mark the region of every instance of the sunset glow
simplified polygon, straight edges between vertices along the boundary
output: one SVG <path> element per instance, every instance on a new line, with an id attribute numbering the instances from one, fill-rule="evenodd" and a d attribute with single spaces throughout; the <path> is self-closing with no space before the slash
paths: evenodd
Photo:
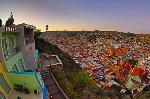
<path id="1" fill-rule="evenodd" d="M 49 30 L 98 30 L 96 29 L 103 30 L 114 30 L 127 32 L 131 32 L 140 33 L 140 32 L 149 33 L 150 31 L 150 21 L 148 21 L 150 16 L 150 5 L 149 7 L 150 1 L 148 0 L 96 0 L 41 0 L 0 0 L 0 8 L 1 6 L 0 13 L 1 11 L 0 17 L 3 21 L 3 25 L 7 18 L 8 18 L 11 11 L 13 12 L 16 24 L 24 22 L 36 25 L 38 29 L 39 28 L 45 31 L 45 26 L 49 24 Z"/>

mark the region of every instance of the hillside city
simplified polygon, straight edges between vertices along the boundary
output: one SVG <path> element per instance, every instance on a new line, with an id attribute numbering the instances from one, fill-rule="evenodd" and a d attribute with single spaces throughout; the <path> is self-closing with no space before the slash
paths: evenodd
<path id="1" fill-rule="evenodd" d="M 148 34 L 140 34 L 126 33 L 115 31 L 100 31 L 96 30 L 94 31 L 46 31 L 48 32 L 42 34 L 41 37 L 42 38 L 51 43 L 58 46 L 64 53 L 66 53 L 72 57 L 76 63 L 80 64 L 80 66 L 84 72 L 88 74 L 91 78 L 91 79 L 95 81 L 98 86 L 104 90 L 108 90 L 112 85 L 116 85 L 120 87 L 120 88 L 119 92 L 124 93 L 128 90 L 130 90 L 133 96 L 139 95 L 137 94 L 142 91 L 145 86 L 149 86 L 150 81 L 149 83 L 150 59 L 150 35 Z"/>
<path id="2" fill-rule="evenodd" d="M 84 30 L 80 31 L 48 31 L 49 26 L 46 24 L 46 31 L 42 32 L 35 27 L 35 26 L 24 23 L 16 25 L 14 24 L 15 20 L 12 13 L 3 26 L 1 18 L 0 21 L 0 99 L 150 99 L 150 34 L 141 33 L 137 34 L 128 32 L 110 31 L 99 31 L 101 30 L 87 31 Z"/>

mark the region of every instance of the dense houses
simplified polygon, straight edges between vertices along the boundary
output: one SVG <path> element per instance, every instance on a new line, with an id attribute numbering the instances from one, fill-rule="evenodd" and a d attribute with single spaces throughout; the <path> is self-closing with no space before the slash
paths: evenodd
<path id="1" fill-rule="evenodd" d="M 149 85 L 150 83 L 150 66 L 149 68 L 150 62 L 150 35 L 148 34 L 145 36 L 144 34 L 140 34 L 126 33 L 114 31 L 51 31 L 47 32 L 44 32 L 40 37 L 51 43 L 56 45 L 64 52 L 70 55 L 75 61 L 75 62 L 80 64 L 81 68 L 90 75 L 92 79 L 96 81 L 99 86 L 105 90 L 113 84 L 115 84 L 121 87 L 122 91 L 120 92 L 124 92 L 127 90 L 131 90 L 134 95 L 138 92 L 142 91 L 144 87 Z"/>
<path id="2" fill-rule="evenodd" d="M 79 64 L 83 71 L 84 71 L 89 75 L 92 80 L 96 82 L 99 87 L 106 91 L 114 84 L 121 87 L 121 92 L 124 93 L 128 90 L 130 90 L 134 96 L 135 95 L 143 90 L 144 87 L 150 84 L 150 36 L 149 34 L 140 34 L 126 33 L 115 31 L 101 31 L 95 30 L 97 31 L 48 31 L 43 34 L 39 37 L 55 45 L 56 45 L 60 48 L 62 52 L 66 53 L 72 57 L 77 64 Z M 37 49 L 35 49 L 35 43 L 34 36 L 35 28 L 34 26 L 25 24 L 25 23 L 17 25 L 13 24 L 14 20 L 12 15 L 6 22 L 5 26 L 1 25 L 2 22 L 0 22 L 0 99 L 45 99 L 49 97 L 51 99 L 55 98 L 64 99 L 68 99 L 64 92 L 59 85 L 50 71 L 50 70 L 55 69 L 63 69 L 63 64 L 57 55 L 51 55 L 48 53 L 39 53 Z"/>

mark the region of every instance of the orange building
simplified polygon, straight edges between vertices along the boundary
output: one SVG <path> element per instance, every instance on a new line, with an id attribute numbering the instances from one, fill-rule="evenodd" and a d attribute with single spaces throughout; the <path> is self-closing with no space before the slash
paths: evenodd
<path id="1" fill-rule="evenodd" d="M 122 47 L 124 48 L 110 48 L 108 51 L 109 56 L 119 56 L 124 54 L 130 49 L 128 48 Z"/>

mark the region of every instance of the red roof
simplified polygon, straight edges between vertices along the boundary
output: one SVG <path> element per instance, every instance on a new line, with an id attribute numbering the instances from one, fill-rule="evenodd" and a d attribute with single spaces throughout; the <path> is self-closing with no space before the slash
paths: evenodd
<path id="1" fill-rule="evenodd" d="M 140 76 L 142 74 L 143 70 L 143 69 L 139 67 L 136 67 L 132 70 L 134 71 L 130 74 L 133 76 Z"/>
<path id="2" fill-rule="evenodd" d="M 129 70 L 131 65 L 129 63 L 125 63 L 124 65 L 124 69 L 125 68 Z"/>

